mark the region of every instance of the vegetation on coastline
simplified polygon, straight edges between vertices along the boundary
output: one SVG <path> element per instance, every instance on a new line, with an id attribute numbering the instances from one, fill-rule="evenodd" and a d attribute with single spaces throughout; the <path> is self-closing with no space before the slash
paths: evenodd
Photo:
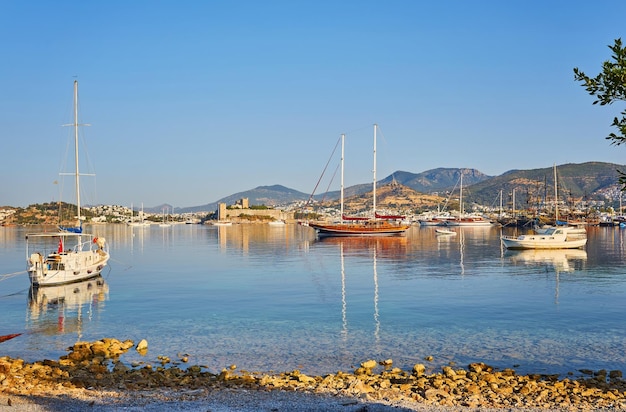
<path id="1" fill-rule="evenodd" d="M 484 175 L 473 184 L 465 186 L 466 179 L 464 174 L 464 198 L 465 210 L 497 209 L 501 203 L 505 210 L 510 210 L 514 198 L 517 211 L 532 207 L 536 208 L 554 201 L 550 197 L 554 188 L 553 167 L 539 169 L 510 171 L 500 176 L 490 177 Z M 385 178 L 379 182 L 377 198 L 379 208 L 386 208 L 400 214 L 418 214 L 425 211 L 440 210 L 458 210 L 458 187 L 441 188 L 442 183 L 447 185 L 456 177 L 457 183 L 461 169 L 445 169 L 441 175 L 430 173 L 417 175 L 406 172 L 394 174 L 394 179 Z M 619 165 L 600 162 L 589 162 L 581 164 L 566 164 L 557 167 L 560 200 L 564 207 L 592 212 L 611 212 L 619 207 Z M 59 216 L 65 224 L 75 224 L 75 206 L 64 202 L 52 202 L 30 205 L 25 208 L 6 206 L 0 210 L 0 223 L 7 225 L 59 225 Z M 103 223 L 122 223 L 129 219 L 131 211 L 126 207 L 113 205 L 82 208 L 82 215 L 90 222 L 94 218 Z M 302 210 L 305 201 L 291 198 L 292 203 L 286 203 L 284 208 L 289 210 L 291 204 L 296 211 L 296 219 L 314 220 L 319 217 L 322 207 L 339 209 L 338 198 L 330 194 L 316 202 L 317 210 Z M 352 214 L 371 209 L 371 184 L 355 186 L 345 200 L 346 206 Z M 208 211 L 184 212 L 179 207 L 177 213 L 166 215 L 167 221 L 188 220 L 190 214 L 201 216 L 202 220 L 215 219 L 215 212 Z M 289 199 L 285 194 L 272 194 L 271 190 L 286 190 L 276 185 L 261 192 L 265 200 L 282 196 L 285 202 Z M 158 212 L 146 213 L 146 221 L 161 222 L 163 207 L 158 207 Z M 415 187 L 424 187 L 424 179 L 428 179 L 432 193 L 419 192 Z M 273 207 L 263 204 L 249 206 L 255 210 L 268 210 Z M 255 201 L 254 191 L 241 193 Z M 232 205 L 229 210 L 236 209 Z"/>

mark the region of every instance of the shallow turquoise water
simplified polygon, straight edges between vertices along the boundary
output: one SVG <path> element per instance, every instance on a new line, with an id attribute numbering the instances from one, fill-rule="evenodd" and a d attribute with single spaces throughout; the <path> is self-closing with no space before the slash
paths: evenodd
<path id="1" fill-rule="evenodd" d="M 426 363 L 433 371 L 451 362 L 461 366 L 481 360 L 499 368 L 513 367 L 521 373 L 533 372 L 566 374 L 584 368 L 626 370 L 626 275 L 624 253 L 625 230 L 610 228 L 589 228 L 589 241 L 585 251 L 510 252 L 499 246 L 500 228 L 459 228 L 457 237 L 437 238 L 433 228 L 413 227 L 403 238 L 330 238 L 318 240 L 311 228 L 299 226 L 237 225 L 222 227 L 191 225 L 139 228 L 111 225 L 91 228 L 110 241 L 112 258 L 102 286 L 81 284 L 63 288 L 66 298 L 63 304 L 34 302 L 29 296 L 28 275 L 4 276 L 0 282 L 0 335 L 24 331 L 25 335 L 0 344 L 0 354 L 34 360 L 59 357 L 77 340 L 94 340 L 106 337 L 149 341 L 149 354 L 144 358 L 132 350 L 121 359 L 156 362 L 156 357 L 189 354 L 190 364 L 200 364 L 215 372 L 234 363 L 241 369 L 285 371 L 299 369 L 306 373 L 322 374 L 351 369 L 366 359 L 393 359 L 395 365 L 409 370 L 415 363 Z M 23 228 L 0 228 L 0 274 L 24 271 L 25 256 Z M 422 360 L 433 355 L 432 363 Z"/>

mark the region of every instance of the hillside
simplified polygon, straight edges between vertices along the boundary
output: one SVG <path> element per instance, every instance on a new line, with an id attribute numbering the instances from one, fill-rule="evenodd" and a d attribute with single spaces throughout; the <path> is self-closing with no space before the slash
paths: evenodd
<path id="1" fill-rule="evenodd" d="M 446 199 L 439 196 L 420 193 L 406 186 L 394 181 L 378 186 L 376 191 L 377 211 L 384 211 L 387 209 L 393 213 L 408 213 L 418 209 L 428 210 L 434 208 L 443 203 Z M 344 199 L 344 208 L 346 214 L 357 214 L 371 211 L 373 207 L 373 194 L 371 190 L 361 194 L 350 196 Z M 325 204 L 325 206 L 339 207 L 339 200 L 334 200 Z"/>
<path id="2" fill-rule="evenodd" d="M 489 205 L 498 199 L 502 190 L 505 205 L 509 201 L 515 189 L 516 205 L 521 205 L 545 202 L 548 199 L 554 199 L 554 167 L 540 169 L 524 170 L 512 170 L 500 175 L 478 183 L 469 187 L 464 197 L 469 202 L 475 202 L 480 204 Z M 580 164 L 565 164 L 556 167 L 559 198 L 574 201 L 600 199 L 605 199 L 607 195 L 617 194 L 618 175 L 617 170 L 624 170 L 626 166 L 600 162 L 589 162 Z"/>
<path id="3" fill-rule="evenodd" d="M 475 169 L 439 168 L 426 171 L 418 174 L 402 171 L 398 171 L 377 182 L 380 187 L 393 182 L 398 183 L 416 192 L 437 194 L 447 192 L 458 186 L 461 171 L 463 171 L 465 184 L 469 185 L 484 181 L 490 177 Z M 259 205 L 278 206 L 300 201 L 307 201 L 311 195 L 288 188 L 281 185 L 272 186 L 261 186 L 247 191 L 236 193 L 212 203 L 200 206 L 176 209 L 177 213 L 208 211 L 216 211 L 218 203 L 234 204 L 238 200 L 242 198 L 249 198 L 250 204 Z M 365 183 L 344 188 L 344 197 L 358 196 L 369 193 L 371 198 L 372 183 Z M 322 193 L 315 193 L 313 197 L 316 201 L 338 200 L 340 196 L 339 190 Z M 145 209 L 151 212 L 159 212 L 160 208 Z"/>
<path id="4" fill-rule="evenodd" d="M 509 200 L 514 188 L 516 192 L 516 204 L 521 205 L 534 201 L 538 197 L 545 198 L 549 192 L 554 193 L 553 167 L 537 169 L 508 171 L 499 176 L 488 176 L 475 169 L 439 168 L 417 173 L 398 171 L 378 181 L 379 187 L 394 182 L 406 187 L 418 193 L 436 195 L 447 197 L 452 190 L 458 190 L 460 172 L 463 171 L 464 203 L 476 203 L 489 206 L 497 203 L 502 190 L 505 205 Z M 626 166 L 601 162 L 588 162 L 580 164 L 567 164 L 557 166 L 559 191 L 571 197 L 592 199 L 597 198 L 605 199 L 607 193 L 615 193 L 618 179 L 617 170 L 626 170 Z M 249 198 L 250 204 L 259 205 L 278 206 L 309 199 L 311 195 L 278 185 L 260 186 L 254 189 L 237 193 L 205 205 L 175 209 L 178 213 L 216 210 L 219 202 L 231 204 L 242 198 Z M 372 183 L 366 183 L 345 188 L 345 198 L 363 195 L 372 191 Z M 339 190 L 326 193 L 316 193 L 314 197 L 316 201 L 327 200 L 338 200 L 340 195 Z M 161 212 L 159 208 L 153 212 Z"/>

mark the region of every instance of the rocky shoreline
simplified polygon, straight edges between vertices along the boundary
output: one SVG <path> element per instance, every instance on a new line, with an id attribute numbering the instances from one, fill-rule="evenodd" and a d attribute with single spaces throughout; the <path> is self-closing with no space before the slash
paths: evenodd
<path id="1" fill-rule="evenodd" d="M 416 364 L 410 372 L 393 367 L 393 360 L 366 360 L 353 372 L 339 372 L 323 376 L 309 376 L 297 370 L 275 374 L 241 371 L 234 365 L 216 374 L 208 372 L 203 366 L 187 365 L 185 356 L 173 361 L 165 356 L 158 356 L 154 363 L 126 365 L 119 358 L 131 348 L 146 352 L 145 341 L 136 346 L 131 340 L 104 339 L 96 342 L 78 342 L 69 349 L 69 353 L 58 360 L 46 360 L 30 363 L 7 357 L 0 358 L 0 409 L 10 406 L 13 411 L 20 402 L 31 405 L 24 410 L 58 410 L 55 402 L 65 402 L 66 410 L 79 410 L 89 404 L 93 410 L 112 410 L 124 405 L 139 405 L 137 410 L 149 409 L 151 404 L 157 411 L 164 403 L 178 410 L 319 410 L 366 411 L 399 410 L 484 410 L 489 409 L 532 410 L 626 410 L 626 383 L 620 371 L 583 371 L 584 377 L 562 379 L 554 375 L 519 375 L 512 369 L 497 370 L 483 363 L 473 363 L 464 368 L 445 366 L 439 373 L 425 374 L 425 364 Z M 263 399 L 278 406 L 272 407 L 253 402 Z M 41 409 L 33 408 L 34 404 L 48 406 Z M 248 399 L 244 404 L 237 399 Z"/>

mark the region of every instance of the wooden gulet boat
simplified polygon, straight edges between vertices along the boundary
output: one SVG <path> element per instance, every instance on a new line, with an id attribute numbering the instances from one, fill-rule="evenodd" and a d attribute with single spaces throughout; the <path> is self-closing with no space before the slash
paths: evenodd
<path id="1" fill-rule="evenodd" d="M 309 222 L 309 226 L 315 229 L 318 235 L 323 236 L 393 236 L 402 235 L 411 227 L 397 222 L 405 217 L 404 216 L 394 215 L 381 215 L 376 212 L 376 136 L 377 126 L 375 123 L 374 128 L 374 157 L 373 180 L 373 218 L 344 216 L 344 161 L 345 133 L 341 137 L 341 188 L 340 193 L 341 223 L 321 223 Z"/>

